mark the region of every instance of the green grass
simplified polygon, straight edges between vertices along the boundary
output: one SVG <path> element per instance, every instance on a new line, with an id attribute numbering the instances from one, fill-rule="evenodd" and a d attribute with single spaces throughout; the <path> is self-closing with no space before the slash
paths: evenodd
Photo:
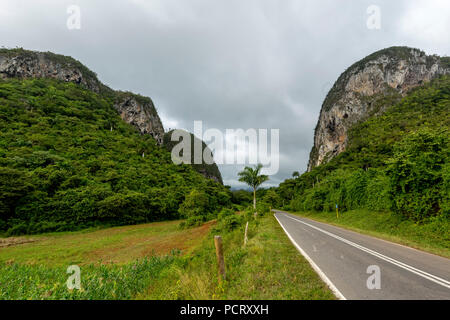
<path id="1" fill-rule="evenodd" d="M 184 230 L 179 229 L 179 221 L 171 221 L 169 222 L 161 222 L 139 225 L 73 232 L 55 233 L 33 236 L 29 236 L 0 239 L 0 245 L 15 242 L 20 244 L 0 248 L 0 262 L 50 266 L 66 266 L 74 264 L 80 265 L 95 264 L 125 264 L 134 260 L 155 255 L 169 254 L 174 249 L 189 253 L 195 246 L 199 245 L 204 237 L 208 234 L 211 222 L 201 227 Z"/>
<path id="2" fill-rule="evenodd" d="M 306 261 L 293 246 L 273 216 L 269 215 L 249 224 L 249 240 L 245 248 L 243 247 L 244 225 L 229 233 L 212 233 L 202 246 L 191 255 L 182 258 L 161 273 L 160 278 L 151 284 L 147 292 L 138 296 L 142 299 L 268 299 L 272 300 L 283 299 L 334 299 L 333 295 Z M 223 284 L 218 284 L 217 266 L 213 238 L 213 234 L 220 234 L 223 238 L 227 277 Z"/>
<path id="3" fill-rule="evenodd" d="M 66 267 L 58 267 L 39 265 L 15 264 L 0 264 L 0 299 L 31 299 L 35 300 L 48 299 L 132 299 L 136 293 L 145 289 L 161 272 L 165 268 L 174 262 L 176 254 L 162 257 L 149 257 L 124 265 L 102 265 L 98 266 L 90 265 L 81 268 L 81 290 L 67 290 L 66 282 L 69 276 L 66 272 Z"/>
<path id="4" fill-rule="evenodd" d="M 272 215 L 261 217 L 256 221 L 251 221 L 249 227 L 249 240 L 247 246 L 243 248 L 243 225 L 231 232 L 215 230 L 205 234 L 205 229 L 210 230 L 208 224 L 198 228 L 181 230 L 175 222 L 162 223 L 59 234 L 49 234 L 38 236 L 39 241 L 0 249 L 0 299 L 334 299 L 333 295 L 303 257 L 298 253 Z M 191 249 L 183 251 L 173 250 L 158 254 L 150 250 L 144 257 L 137 258 L 138 244 L 147 245 L 149 249 L 155 246 L 148 239 L 157 236 L 167 249 L 177 249 L 177 243 L 184 243 L 193 231 Z M 217 274 L 217 265 L 213 240 L 215 233 L 223 236 L 225 260 L 227 271 L 227 279 L 219 286 Z M 124 256 L 118 250 L 110 263 L 97 263 L 89 253 L 100 248 L 105 252 L 112 252 L 120 244 L 126 244 L 131 240 L 136 241 L 135 246 L 125 246 L 130 253 Z M 66 286 L 68 275 L 65 270 L 73 260 L 81 264 L 81 290 L 69 290 Z M 174 235 L 169 241 L 165 241 L 168 234 Z M 64 248 L 68 248 L 69 254 L 63 254 Z"/>
<path id="5" fill-rule="evenodd" d="M 439 217 L 426 224 L 418 224 L 408 220 L 401 219 L 401 217 L 390 212 L 376 212 L 364 209 L 358 209 L 340 213 L 339 218 L 336 217 L 336 212 L 299 212 L 293 213 L 300 216 L 331 224 L 401 244 L 449 258 L 450 258 L 450 223 L 447 218 Z"/>

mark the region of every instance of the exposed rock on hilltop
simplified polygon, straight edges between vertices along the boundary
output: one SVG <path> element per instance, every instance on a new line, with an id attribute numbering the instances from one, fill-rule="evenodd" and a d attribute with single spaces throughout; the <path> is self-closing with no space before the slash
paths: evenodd
<path id="1" fill-rule="evenodd" d="M 429 56 L 420 50 L 406 47 L 391 47 L 374 53 L 354 64 L 341 75 L 325 98 L 315 130 L 314 145 L 311 151 L 308 167 L 308 171 L 322 163 L 326 162 L 345 150 L 347 143 L 347 134 L 350 127 L 357 122 L 362 121 L 375 114 L 381 114 L 388 107 L 405 95 L 407 91 L 443 74 L 450 74 L 450 62 L 448 57 L 442 58 L 438 56 Z"/>
<path id="2" fill-rule="evenodd" d="M 37 52 L 20 49 L 0 49 L 0 78 L 52 78 L 63 81 L 76 83 L 81 85 L 94 92 L 104 94 L 114 99 L 114 106 L 124 121 L 134 126 L 143 134 L 151 134 L 159 144 L 162 144 L 164 133 L 164 128 L 153 103 L 150 98 L 138 95 L 128 92 L 114 91 L 99 81 L 96 74 L 78 61 L 70 57 L 47 52 Z"/>
<path id="3" fill-rule="evenodd" d="M 138 128 L 142 134 L 151 134 L 160 145 L 163 143 L 164 133 L 164 129 L 153 103 L 151 99 L 147 97 L 145 97 L 128 92 L 117 92 L 117 98 L 114 104 L 114 108 L 118 111 L 122 119 L 126 122 Z"/>
<path id="4" fill-rule="evenodd" d="M 54 78 L 63 81 L 68 81 L 83 85 L 87 88 L 97 93 L 106 90 L 113 91 L 102 84 L 97 78 L 96 74 L 90 70 L 78 61 L 70 57 L 56 54 L 49 52 L 37 52 L 20 49 L 0 49 L 0 78 Z"/>

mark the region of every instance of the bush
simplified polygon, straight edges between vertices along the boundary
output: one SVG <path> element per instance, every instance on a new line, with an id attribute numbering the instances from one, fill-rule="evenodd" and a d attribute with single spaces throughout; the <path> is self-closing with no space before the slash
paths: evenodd
<path id="1" fill-rule="evenodd" d="M 396 144 L 394 148 L 394 156 L 389 163 L 388 173 L 390 177 L 391 191 L 391 195 L 393 199 L 393 210 L 405 217 L 417 221 L 422 221 L 430 217 L 443 213 L 442 205 L 448 192 L 444 186 L 444 182 L 445 170 L 449 170 L 446 163 L 450 157 L 449 138 L 448 133 L 442 132 L 436 132 L 430 129 L 422 129 L 405 137 L 402 141 Z"/>
<path id="2" fill-rule="evenodd" d="M 223 208 L 219 213 L 217 217 L 218 221 L 222 220 L 228 216 L 230 216 L 235 215 L 235 211 L 231 209 L 225 208 Z"/>
<path id="3" fill-rule="evenodd" d="M 187 220 L 180 223 L 180 228 L 185 228 L 196 227 L 202 225 L 206 220 L 207 219 L 203 216 L 191 216 L 193 217 L 189 217 Z"/>
<path id="4" fill-rule="evenodd" d="M 271 189 L 267 191 L 263 198 L 263 202 L 267 203 L 268 204 L 273 208 L 277 208 L 281 206 L 282 204 L 282 199 L 274 189 Z"/>
<path id="5" fill-rule="evenodd" d="M 233 230 L 237 228 L 243 224 L 243 217 L 240 215 L 234 214 L 232 215 L 226 215 L 218 221 L 218 226 L 217 224 L 216 230 L 219 230 L 228 232 Z"/>
<path id="6" fill-rule="evenodd" d="M 442 172 L 443 180 L 443 187 L 441 191 L 441 199 L 440 206 L 442 209 L 442 213 L 444 217 L 449 218 L 450 218 L 450 162 L 446 161 L 448 162 L 443 166 Z"/>
<path id="7" fill-rule="evenodd" d="M 379 171 L 374 169 L 370 169 L 369 174 L 370 176 L 367 183 L 366 192 L 366 208 L 377 211 L 382 211 L 390 209 L 391 205 L 390 192 L 389 177 L 387 177 L 383 171 Z"/>
<path id="8" fill-rule="evenodd" d="M 184 201 L 180 207 L 179 212 L 185 217 L 204 216 L 208 214 L 208 198 L 205 192 L 194 189 L 188 194 L 186 196 Z"/>
<path id="9" fill-rule="evenodd" d="M 262 201 L 258 201 L 256 205 L 256 212 L 258 212 L 258 216 L 263 216 L 269 213 L 270 211 L 270 206 L 269 204 Z"/>
<path id="10" fill-rule="evenodd" d="M 349 175 L 345 181 L 345 194 L 344 203 L 346 208 L 351 209 L 360 208 L 365 206 L 366 198 L 367 175 L 363 169 L 359 169 L 354 171 L 351 175 Z"/>

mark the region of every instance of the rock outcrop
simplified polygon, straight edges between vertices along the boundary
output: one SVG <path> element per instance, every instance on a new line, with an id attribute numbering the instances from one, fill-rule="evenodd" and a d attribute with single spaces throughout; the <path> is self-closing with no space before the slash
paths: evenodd
<path id="1" fill-rule="evenodd" d="M 143 134 L 151 134 L 159 144 L 162 144 L 164 135 L 164 128 L 153 103 L 151 99 L 128 92 L 114 91 L 99 81 L 96 74 L 90 70 L 78 61 L 70 57 L 56 54 L 49 52 L 37 52 L 20 49 L 0 49 L 0 78 L 4 79 L 9 78 L 53 78 L 62 81 L 72 82 L 81 85 L 94 92 L 106 95 L 114 100 L 113 106 L 118 112 L 124 121 L 134 126 Z"/>
<path id="2" fill-rule="evenodd" d="M 147 97 L 145 97 L 128 92 L 121 92 L 117 97 L 114 103 L 114 107 L 119 113 L 123 120 L 139 129 L 142 134 L 151 134 L 160 146 L 163 142 L 164 134 L 164 129 L 155 107 L 151 99 Z"/>
<path id="3" fill-rule="evenodd" d="M 97 78 L 96 74 L 83 65 L 78 61 L 70 57 L 59 55 L 49 52 L 37 52 L 20 49 L 2 49 L 0 52 L 0 78 L 54 78 L 63 81 L 72 82 L 83 85 L 87 88 L 97 93 L 104 89 L 107 90 L 107 87 L 102 84 Z"/>
<path id="4" fill-rule="evenodd" d="M 190 136 L 191 140 L 191 156 L 190 163 L 194 169 L 205 177 L 213 180 L 223 185 L 223 182 L 221 174 L 216 163 L 208 164 L 203 160 L 201 164 L 195 164 L 194 157 L 194 141 L 200 142 L 202 146 L 202 155 L 208 151 L 213 159 L 212 151 L 208 147 L 205 142 L 197 138 L 191 133 L 178 129 L 179 131 L 186 132 Z M 171 130 L 164 135 L 164 139 L 163 144 L 166 149 L 171 152 L 175 145 L 180 142 L 172 141 L 172 133 L 176 130 Z M 182 154 L 176 155 L 181 157 L 184 155 Z"/>
<path id="5" fill-rule="evenodd" d="M 358 122 L 363 121 L 372 115 L 380 114 L 411 89 L 444 74 L 450 74 L 449 57 L 429 56 L 419 50 L 406 47 L 392 47 L 377 52 L 354 64 L 341 75 L 325 98 L 315 130 L 314 145 L 311 151 L 308 166 L 308 171 L 317 166 L 328 161 L 346 149 L 349 127 Z"/>

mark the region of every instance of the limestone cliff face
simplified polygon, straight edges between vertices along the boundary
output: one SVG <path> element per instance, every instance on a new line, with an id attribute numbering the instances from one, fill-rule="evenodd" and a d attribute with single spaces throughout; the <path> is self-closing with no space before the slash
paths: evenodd
<path id="1" fill-rule="evenodd" d="M 142 134 L 151 134 L 160 146 L 163 142 L 164 134 L 164 129 L 151 98 L 144 97 L 127 92 L 121 92 L 115 102 L 114 107 L 119 113 L 123 120 L 139 129 Z"/>
<path id="2" fill-rule="evenodd" d="M 58 55 L 48 52 L 36 52 L 19 49 L 5 50 L 0 51 L 0 78 L 54 78 L 63 81 L 68 81 L 83 85 L 93 91 L 99 93 L 103 86 L 97 78 L 95 74 L 76 60 L 66 56 Z"/>
<path id="3" fill-rule="evenodd" d="M 90 70 L 78 61 L 70 57 L 55 54 L 48 52 L 37 52 L 20 49 L 0 49 L 0 78 L 4 79 L 9 78 L 53 78 L 62 81 L 72 82 L 82 85 L 88 89 L 100 94 L 105 94 L 114 99 L 114 107 L 119 113 L 122 119 L 126 122 L 134 126 L 143 134 L 151 134 L 160 145 L 163 142 L 164 128 L 153 103 L 150 98 L 144 97 L 128 92 L 115 91 L 106 86 L 99 81 L 95 73 Z"/>
<path id="4" fill-rule="evenodd" d="M 428 56 L 421 50 L 404 47 L 392 47 L 377 52 L 354 64 L 340 76 L 328 94 L 323 104 L 315 131 L 314 142 L 308 165 L 308 171 L 317 166 L 328 161 L 346 149 L 347 141 L 347 134 L 350 127 L 357 122 L 363 121 L 372 115 L 380 114 L 401 97 L 409 90 L 435 78 L 441 75 L 450 74 L 450 66 L 447 58 L 441 58 L 437 56 Z"/>

